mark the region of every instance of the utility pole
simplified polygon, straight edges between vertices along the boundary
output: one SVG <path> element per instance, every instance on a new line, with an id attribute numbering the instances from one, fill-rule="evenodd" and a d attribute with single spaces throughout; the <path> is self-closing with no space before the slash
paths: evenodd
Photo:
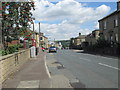
<path id="1" fill-rule="evenodd" d="M 40 47 L 40 42 L 41 44 L 40 39 L 40 21 L 39 24 L 39 43 L 40 41 L 39 45 Z"/>
<path id="2" fill-rule="evenodd" d="M 39 23 L 39 35 L 40 33 L 40 21 Z"/>

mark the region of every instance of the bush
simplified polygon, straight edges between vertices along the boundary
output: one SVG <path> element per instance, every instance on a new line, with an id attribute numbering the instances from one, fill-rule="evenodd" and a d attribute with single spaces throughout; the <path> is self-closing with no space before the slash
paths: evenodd
<path id="1" fill-rule="evenodd" d="M 111 46 L 110 42 L 109 42 L 105 40 L 100 40 L 100 38 L 94 46 L 93 44 L 93 47 L 98 48 L 103 48 L 110 47 Z"/>
<path id="2" fill-rule="evenodd" d="M 2 50 L 1 55 L 2 53 L 2 56 L 9 54 L 11 54 L 15 52 L 18 52 L 19 48 L 19 45 L 15 45 L 13 46 L 9 46 L 6 50 Z"/>
<path id="3" fill-rule="evenodd" d="M 9 51 L 7 50 L 2 50 L 2 54 L 1 52 L 2 56 L 9 54 Z"/>
<path id="4" fill-rule="evenodd" d="M 19 46 L 19 48 L 23 48 L 24 47 L 21 43 Z"/>

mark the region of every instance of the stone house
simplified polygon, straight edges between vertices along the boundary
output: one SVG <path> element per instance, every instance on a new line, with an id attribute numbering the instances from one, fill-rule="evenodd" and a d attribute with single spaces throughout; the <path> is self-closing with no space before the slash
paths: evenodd
<path id="1" fill-rule="evenodd" d="M 40 34 L 40 46 L 46 48 L 48 48 L 48 42 L 49 44 L 48 39 L 48 38 L 43 35 L 45 34 L 41 33 Z"/>
<path id="2" fill-rule="evenodd" d="M 83 41 L 84 43 L 85 41 L 85 35 L 81 35 L 81 33 L 79 33 L 79 36 L 74 38 L 71 38 L 70 43 L 71 41 L 70 46 L 70 48 L 79 49 L 83 48 L 81 46 Z"/>
<path id="3" fill-rule="evenodd" d="M 87 44 L 90 45 L 94 45 L 94 44 L 98 42 L 96 41 L 100 38 L 99 37 L 100 30 L 93 30 L 95 31 L 91 31 L 93 32 L 89 34 L 85 37 L 85 42 L 89 43 Z"/>
<path id="4" fill-rule="evenodd" d="M 100 36 L 101 39 L 104 39 L 112 43 L 120 43 L 120 40 L 118 40 L 118 36 L 120 35 L 119 29 L 120 31 L 120 1 L 118 1 L 117 4 L 117 10 L 103 18 L 98 21 L 99 22 Z"/>

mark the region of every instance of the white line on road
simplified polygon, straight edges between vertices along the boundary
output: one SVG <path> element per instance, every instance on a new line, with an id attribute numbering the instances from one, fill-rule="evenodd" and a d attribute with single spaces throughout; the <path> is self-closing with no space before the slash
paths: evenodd
<path id="1" fill-rule="evenodd" d="M 92 61 L 90 59 L 78 58 L 86 61 L 90 61 L 88 62 Z"/>
<path id="2" fill-rule="evenodd" d="M 118 70 L 120 70 L 119 68 L 111 66 L 106 64 L 100 63 L 97 64 L 104 66 L 111 68 Z"/>

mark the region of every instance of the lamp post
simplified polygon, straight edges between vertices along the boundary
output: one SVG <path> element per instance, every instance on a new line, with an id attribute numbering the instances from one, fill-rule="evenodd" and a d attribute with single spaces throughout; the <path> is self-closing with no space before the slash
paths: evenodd
<path id="1" fill-rule="evenodd" d="M 36 47 L 35 35 L 34 23 L 33 21 L 33 37 L 32 42 L 32 46 L 35 46 Z M 32 19 L 35 20 L 35 18 Z"/>

